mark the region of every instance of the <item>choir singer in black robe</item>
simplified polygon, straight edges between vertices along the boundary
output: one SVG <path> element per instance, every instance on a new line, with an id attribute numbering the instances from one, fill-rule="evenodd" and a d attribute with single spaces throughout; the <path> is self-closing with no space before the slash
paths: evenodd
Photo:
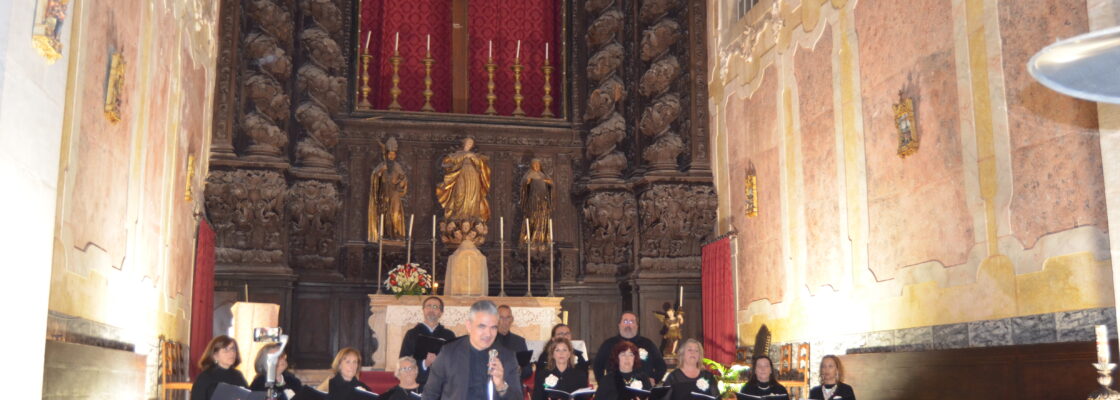
<path id="1" fill-rule="evenodd" d="M 210 400 L 219 383 L 224 383 L 247 388 L 248 384 L 241 371 L 235 369 L 241 362 L 236 341 L 231 337 L 224 335 L 220 335 L 211 340 L 199 362 L 199 366 L 202 371 L 196 378 L 191 390 L 191 400 Z"/>
<path id="2" fill-rule="evenodd" d="M 545 350 L 548 360 L 544 368 L 540 368 L 536 371 L 534 388 L 532 400 L 544 400 L 549 398 L 546 392 L 546 388 L 553 389 L 569 393 L 588 387 L 588 369 L 578 366 L 571 342 L 565 338 L 555 338 L 550 341 Z"/>
<path id="3" fill-rule="evenodd" d="M 429 336 L 441 339 L 446 342 L 450 342 L 456 339 L 455 334 L 439 323 L 444 311 L 444 303 L 439 297 L 431 296 L 422 301 L 422 310 L 424 321 L 407 331 L 402 341 L 399 357 L 412 357 L 417 360 L 418 374 L 417 381 L 422 385 L 426 382 L 431 366 L 437 356 L 433 353 L 417 354 L 417 342 L 420 336 Z"/>
<path id="4" fill-rule="evenodd" d="M 852 387 L 842 382 L 844 372 L 842 364 L 837 356 L 833 355 L 827 355 L 822 358 L 820 366 L 820 374 L 822 385 L 814 387 L 810 390 L 809 400 L 855 400 L 855 395 Z"/>
<path id="5" fill-rule="evenodd" d="M 482 399 L 495 400 L 519 400 L 523 398 L 520 377 L 520 369 L 514 352 L 496 343 L 498 316 L 497 306 L 492 301 L 480 300 L 471 306 L 467 323 L 468 337 L 463 340 L 457 340 L 444 346 L 432 367 L 423 391 L 422 400 L 478 400 Z"/>
<path id="6" fill-rule="evenodd" d="M 634 312 L 626 311 L 621 314 L 619 324 L 619 335 L 609 338 L 600 346 L 593 363 L 593 371 L 597 380 L 601 379 L 607 373 L 608 359 L 611 355 L 611 351 L 618 342 L 629 341 L 638 347 L 638 356 L 640 367 L 646 375 L 650 376 L 658 383 L 668 369 L 658 347 L 653 341 L 638 334 L 638 317 Z"/>

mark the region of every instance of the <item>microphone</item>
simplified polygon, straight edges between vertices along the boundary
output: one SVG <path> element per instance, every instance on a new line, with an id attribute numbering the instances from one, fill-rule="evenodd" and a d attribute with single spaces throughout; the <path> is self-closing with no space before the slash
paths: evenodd
<path id="1" fill-rule="evenodd" d="M 491 363 L 498 358 L 498 350 L 494 349 L 490 349 L 488 355 L 489 353 L 489 362 Z M 492 366 L 488 369 L 488 373 L 493 371 L 493 367 Z"/>

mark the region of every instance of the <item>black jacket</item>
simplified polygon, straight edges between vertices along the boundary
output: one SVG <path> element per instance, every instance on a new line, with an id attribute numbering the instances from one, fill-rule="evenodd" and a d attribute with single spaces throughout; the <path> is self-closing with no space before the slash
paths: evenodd
<path id="1" fill-rule="evenodd" d="M 472 346 L 468 337 L 461 339 L 444 346 L 432 367 L 423 391 L 423 400 L 467 400 L 471 368 L 486 368 L 485 364 L 477 366 L 470 366 Z M 521 382 L 519 378 L 520 370 L 517 364 L 515 353 L 511 350 L 495 343 L 491 348 L 498 350 L 498 357 L 504 369 L 504 381 L 509 386 L 504 395 L 499 395 L 495 387 L 495 398 L 503 400 L 519 400 L 523 398 Z"/>
<path id="2" fill-rule="evenodd" d="M 249 387 L 242 373 L 238 370 L 233 368 L 227 369 L 222 368 L 215 364 L 200 373 L 196 378 L 191 390 L 191 400 L 210 400 L 219 383 L 224 383 L 244 387 Z"/>
<path id="3" fill-rule="evenodd" d="M 406 356 L 415 357 L 416 345 L 419 336 L 422 335 L 438 337 L 449 342 L 456 340 L 456 337 L 453 331 L 447 329 L 441 324 L 436 327 L 434 331 L 430 331 L 426 325 L 422 323 L 418 323 L 415 327 L 407 331 L 402 341 L 401 349 L 398 357 L 402 357 Z M 431 366 L 426 369 L 423 365 L 424 359 L 417 359 L 418 372 L 417 381 L 422 385 L 426 382 Z"/>
<path id="4" fill-rule="evenodd" d="M 353 394 L 358 386 L 359 387 L 372 392 L 369 387 L 365 384 L 356 376 L 349 381 L 344 380 L 341 374 L 337 373 L 329 380 L 328 393 L 328 400 L 349 400 L 353 398 Z"/>
<path id="5" fill-rule="evenodd" d="M 822 386 L 815 386 L 810 390 L 809 399 L 824 400 L 855 400 L 856 398 L 852 387 L 842 382 L 836 384 L 838 386 L 830 399 L 823 399 L 823 393 Z"/>
<path id="6" fill-rule="evenodd" d="M 282 374 L 284 382 L 282 386 L 277 387 L 282 399 L 289 400 L 283 392 L 285 390 L 291 390 L 298 395 L 302 388 L 302 383 L 295 375 L 288 371 L 284 371 Z M 257 374 L 249 388 L 254 391 L 263 391 L 267 390 L 266 381 L 267 378 L 265 374 Z"/>
<path id="7" fill-rule="evenodd" d="M 629 339 L 624 339 L 620 334 L 606 340 L 600 347 L 596 354 L 593 366 L 593 370 L 597 380 L 601 379 L 607 372 L 610 357 L 612 348 L 619 342 L 623 340 L 628 340 L 633 343 L 638 347 L 647 351 L 647 358 L 641 360 L 641 368 L 649 376 L 654 378 L 657 383 L 664 375 L 667 369 L 665 362 L 659 349 L 652 341 L 639 335 Z"/>

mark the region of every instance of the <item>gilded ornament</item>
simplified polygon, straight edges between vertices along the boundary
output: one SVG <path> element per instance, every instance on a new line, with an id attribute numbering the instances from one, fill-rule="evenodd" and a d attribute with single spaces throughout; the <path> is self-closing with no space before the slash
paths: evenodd
<path id="1" fill-rule="evenodd" d="M 899 143 L 897 153 L 899 157 L 905 158 L 917 152 L 920 146 L 920 139 L 917 132 L 914 112 L 913 99 L 904 97 L 900 91 L 900 102 L 892 105 L 893 110 L 895 115 L 894 120 L 898 133 L 898 139 Z"/>
<path id="2" fill-rule="evenodd" d="M 104 112 L 109 121 L 113 123 L 119 122 L 121 118 L 121 107 L 123 99 L 123 87 L 126 64 L 122 54 L 119 51 L 111 50 L 105 88 Z"/>

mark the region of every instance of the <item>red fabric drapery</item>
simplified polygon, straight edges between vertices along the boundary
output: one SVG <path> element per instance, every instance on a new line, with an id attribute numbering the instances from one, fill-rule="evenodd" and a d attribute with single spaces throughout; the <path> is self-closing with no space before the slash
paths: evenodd
<path id="1" fill-rule="evenodd" d="M 431 36 L 431 54 L 434 61 L 432 68 L 432 104 L 437 112 L 451 112 L 451 2 L 436 0 L 364 0 L 361 14 L 362 24 L 359 41 L 365 53 L 366 38 L 369 37 L 368 53 L 373 55 L 369 63 L 370 88 L 370 101 L 375 109 L 387 109 L 391 102 L 392 70 L 390 59 L 394 52 L 397 32 L 400 32 L 399 51 L 402 60 L 399 71 L 401 93 L 397 100 L 405 111 L 419 111 L 425 102 L 423 97 L 425 69 L 422 60 L 426 56 L 427 36 Z"/>
<path id="2" fill-rule="evenodd" d="M 193 282 L 190 333 L 190 374 L 192 382 L 200 371 L 197 366 L 212 335 L 213 324 L 214 280 L 215 256 L 215 233 L 206 220 L 202 219 L 199 225 L 197 239 Z"/>
<path id="3" fill-rule="evenodd" d="M 733 281 L 732 279 L 730 238 L 724 238 L 702 247 L 702 263 L 703 327 L 705 354 L 708 358 L 724 364 L 734 362 L 736 358 L 737 336 L 737 328 L 735 318 Z"/>
<path id="4" fill-rule="evenodd" d="M 485 68 L 487 61 L 490 41 L 493 41 L 493 58 L 497 67 L 495 71 L 495 107 L 498 115 L 511 115 L 515 107 L 514 97 L 514 74 L 511 68 L 517 55 L 517 41 L 521 41 L 520 62 L 524 66 L 521 75 L 523 103 L 522 108 L 528 117 L 539 117 L 543 111 L 544 77 L 543 72 L 545 43 L 549 44 L 549 64 L 554 67 L 551 78 L 552 112 L 558 115 L 561 94 L 558 89 L 561 76 L 558 60 L 560 37 L 558 18 L 561 13 L 560 4 L 555 0 L 470 0 L 468 10 L 470 41 L 469 47 L 470 89 L 469 113 L 482 115 L 487 107 L 487 72 Z"/>
<path id="5" fill-rule="evenodd" d="M 539 117 L 543 112 L 544 77 L 542 69 L 545 43 L 549 43 L 549 60 L 553 70 L 550 85 L 553 102 L 550 108 L 553 114 L 559 115 L 562 94 L 560 90 L 563 78 L 560 46 L 562 9 L 560 0 L 468 0 L 468 113 L 483 114 L 487 107 L 487 72 L 485 68 L 489 43 L 493 40 L 493 58 L 497 67 L 495 71 L 495 105 L 498 115 L 512 115 L 514 108 L 514 75 L 511 68 L 517 52 L 517 41 L 521 39 L 521 48 L 523 109 L 528 117 Z M 370 93 L 369 99 L 374 109 L 387 109 L 391 101 L 392 73 L 390 58 L 393 52 L 396 35 L 400 31 L 399 51 L 402 58 L 399 87 L 402 91 L 398 101 L 405 111 L 419 111 L 423 104 L 424 74 L 422 59 L 425 53 L 427 35 L 431 34 L 431 50 L 434 61 L 432 75 L 433 105 L 438 112 L 451 112 L 451 62 L 452 47 L 451 10 L 452 2 L 431 0 L 363 0 L 359 38 L 360 52 L 365 53 L 366 43 L 369 36 L 368 52 L 373 55 L 368 66 Z"/>

